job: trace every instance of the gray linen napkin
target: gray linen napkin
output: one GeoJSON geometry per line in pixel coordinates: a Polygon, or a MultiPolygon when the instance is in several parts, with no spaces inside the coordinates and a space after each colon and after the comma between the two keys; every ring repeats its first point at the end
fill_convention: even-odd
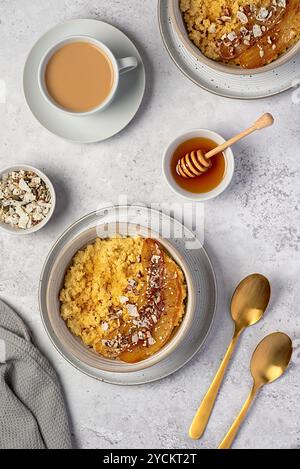
{"type": "Polygon", "coordinates": [[[29,331],[18,315],[4,303],[0,299],[0,449],[71,449],[71,440],[67,414],[58,379],[55,372],[50,364],[41,354],[32,343],[29,331]]]}

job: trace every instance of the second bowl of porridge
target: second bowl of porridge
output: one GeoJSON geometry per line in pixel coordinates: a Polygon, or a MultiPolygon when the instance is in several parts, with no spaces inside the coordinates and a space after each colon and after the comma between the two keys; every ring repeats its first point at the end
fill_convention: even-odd
{"type": "Polygon", "coordinates": [[[178,35],[187,49],[202,63],[221,72],[243,75],[255,74],[274,69],[292,59],[300,51],[300,0],[231,0],[168,0],[169,4],[172,23],[178,35]]]}

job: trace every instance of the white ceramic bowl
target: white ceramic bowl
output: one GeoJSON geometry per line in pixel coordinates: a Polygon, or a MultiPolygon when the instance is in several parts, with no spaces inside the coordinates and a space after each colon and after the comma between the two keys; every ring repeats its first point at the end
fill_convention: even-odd
{"type": "Polygon", "coordinates": [[[54,188],[51,182],[47,176],[43,172],[36,168],[32,166],[25,164],[15,164],[0,170],[0,180],[3,175],[13,171],[21,171],[19,170],[31,171],[38,175],[45,183],[48,188],[50,192],[52,205],[49,212],[45,218],[39,223],[31,228],[27,229],[20,229],[14,228],[7,224],[0,221],[0,229],[14,235],[26,235],[31,234],[38,231],[44,227],[50,220],[54,212],[56,203],[56,196],[54,188]]]}
{"type": "Polygon", "coordinates": [[[220,72],[237,75],[253,75],[273,70],[291,60],[299,53],[300,49],[300,41],[299,41],[285,53],[280,56],[276,60],[269,64],[259,68],[253,69],[245,69],[237,66],[224,64],[207,58],[194,44],[189,37],[186,28],[179,5],[179,0],[168,0],[171,22],[182,42],[191,54],[200,62],[220,72]]]}
{"type": "Polygon", "coordinates": [[[225,191],[230,184],[234,173],[234,156],[232,151],[229,147],[224,153],[226,166],[225,167],[225,175],[221,183],[214,189],[209,192],[201,194],[192,193],[179,186],[172,175],[171,164],[172,158],[177,148],[185,141],[195,138],[206,138],[211,140],[218,144],[221,144],[225,142],[224,138],[215,132],[204,129],[193,129],[185,132],[179,135],[176,139],[171,142],[165,151],[163,158],[163,173],[169,186],[176,194],[193,201],[205,202],[218,196],[225,191]]]}
{"type": "MultiPolygon", "coordinates": [[[[117,373],[133,372],[145,369],[161,361],[175,350],[182,342],[191,327],[195,312],[195,288],[189,268],[181,255],[168,240],[160,238],[156,233],[139,225],[124,222],[102,224],[90,228],[77,231],[77,235],[61,247],[59,251],[51,261],[50,271],[42,272],[42,279],[47,278],[46,285],[44,280],[40,283],[40,305],[44,322],[46,316],[49,321],[52,329],[59,341],[61,350],[66,351],[82,362],[89,366],[100,370],[117,373]],[[84,344],[81,339],[73,335],[67,327],[65,322],[60,315],[59,293],[63,285],[65,274],[75,254],[87,245],[93,243],[97,237],[106,238],[114,236],[116,233],[125,236],[134,236],[151,237],[159,240],[161,244],[182,269],[186,278],[188,294],[185,315],[182,322],[169,342],[158,352],[149,358],[138,363],[130,364],[114,359],[106,359],[84,344]]],[[[56,243],[60,243],[63,237],[72,232],[73,226],[71,226],[56,243]]],[[[48,265],[47,258],[44,269],[48,265]]],[[[49,256],[53,257],[51,252],[49,256]]]]}

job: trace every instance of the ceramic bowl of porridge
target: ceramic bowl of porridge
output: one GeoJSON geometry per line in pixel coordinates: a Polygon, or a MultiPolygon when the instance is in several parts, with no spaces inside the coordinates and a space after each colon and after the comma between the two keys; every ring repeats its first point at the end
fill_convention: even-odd
{"type": "Polygon", "coordinates": [[[176,32],[184,45],[201,63],[221,72],[240,75],[251,75],[272,70],[293,59],[300,51],[300,0],[234,0],[230,2],[226,0],[169,0],[171,20],[176,32]]]}
{"type": "Polygon", "coordinates": [[[119,222],[117,226],[102,225],[84,230],[63,246],[52,262],[51,270],[47,276],[47,281],[42,280],[40,287],[40,297],[45,298],[41,307],[44,320],[46,315],[62,349],[90,367],[105,371],[119,373],[143,370],[161,361],[172,353],[183,341],[190,329],[195,311],[195,298],[193,281],[188,267],[184,259],[171,242],[161,238],[147,228],[119,222]]]}

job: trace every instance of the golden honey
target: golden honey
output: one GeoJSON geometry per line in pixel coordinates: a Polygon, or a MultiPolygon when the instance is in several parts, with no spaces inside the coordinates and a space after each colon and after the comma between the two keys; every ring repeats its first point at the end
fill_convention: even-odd
{"type": "Polygon", "coordinates": [[[178,161],[188,153],[200,149],[205,154],[216,147],[217,143],[209,139],[197,137],[197,138],[190,139],[182,143],[176,150],[171,160],[171,172],[174,179],[181,188],[192,193],[206,193],[211,191],[217,187],[222,181],[225,175],[226,169],[226,161],[223,153],[218,154],[210,159],[212,166],[207,172],[200,176],[195,178],[184,178],[177,173],[176,168],[178,161]]]}

